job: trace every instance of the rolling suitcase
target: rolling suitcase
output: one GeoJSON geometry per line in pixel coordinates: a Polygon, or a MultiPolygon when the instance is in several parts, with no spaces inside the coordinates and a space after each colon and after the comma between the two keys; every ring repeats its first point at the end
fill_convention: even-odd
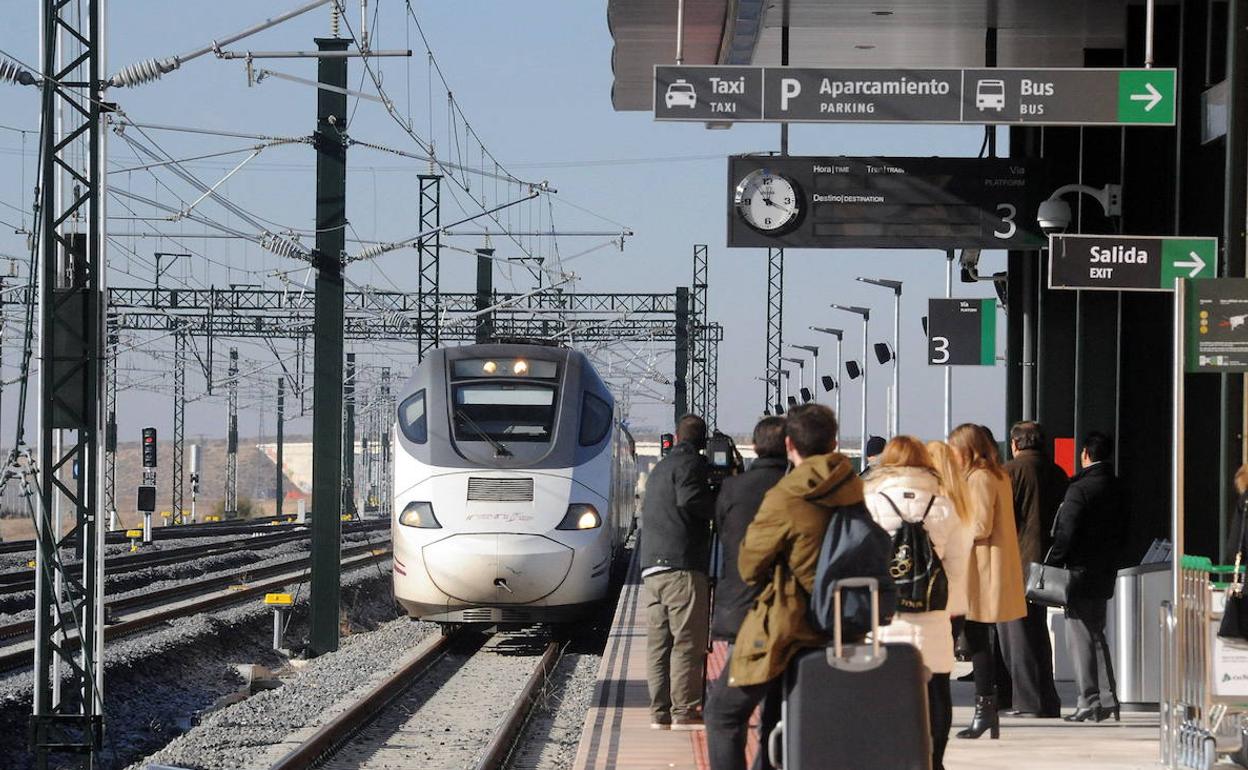
{"type": "Polygon", "coordinates": [[[781,720],[770,734],[767,749],[773,765],[781,770],[931,770],[931,748],[925,673],[918,648],[908,644],[879,644],[878,585],[874,578],[842,579],[837,585],[834,643],[829,647],[799,653],[786,671],[781,720]],[[869,587],[873,606],[873,643],[842,644],[840,622],[840,588],[869,587]]]}

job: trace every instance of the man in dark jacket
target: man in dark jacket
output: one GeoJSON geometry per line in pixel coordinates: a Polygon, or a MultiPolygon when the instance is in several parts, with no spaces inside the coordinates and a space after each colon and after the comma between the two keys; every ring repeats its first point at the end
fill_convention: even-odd
{"type": "MultiPolygon", "coordinates": [[[[1010,431],[1011,461],[1004,466],[1010,475],[1021,559],[1024,571],[1031,562],[1042,563],[1049,547],[1053,520],[1066,492],[1068,480],[1064,471],[1051,460],[1044,450],[1045,436],[1040,424],[1025,420],[1013,426],[1010,431]]],[[[1013,716],[1052,718],[1060,716],[1060,699],[1055,689],[1052,665],[1052,649],[1047,626],[1047,607],[1028,603],[1028,614],[1022,619],[996,624],[1013,686],[1013,716]]]]}
{"type": "Polygon", "coordinates": [[[709,465],[701,450],[705,447],[708,429],[702,418],[688,414],[679,421],[676,433],[677,444],[652,470],[646,483],[641,524],[640,566],[644,584],[648,629],[647,669],[652,729],[700,729],[703,723],[701,713],[703,670],[709,630],[709,598],[708,577],[714,497],[709,485],[709,465]]]}
{"type": "Polygon", "coordinates": [[[1125,520],[1120,487],[1111,465],[1112,442],[1105,434],[1094,432],[1086,436],[1080,458],[1082,470],[1072,480],[1057,515],[1049,563],[1063,566],[1077,573],[1065,614],[1069,625],[1068,637],[1079,693],[1076,711],[1065,717],[1066,721],[1102,721],[1111,715],[1118,719],[1119,711],[1114,674],[1104,631],[1107,603],[1113,594],[1117,568],[1117,558],[1125,533],[1125,520]]]}
{"type": "Polygon", "coordinates": [[[714,639],[733,641],[746,613],[751,607],[758,592],[756,587],[747,586],[741,578],[737,563],[737,556],[747,528],[753,519],[766,492],[784,476],[788,463],[785,454],[783,417],[765,417],[756,426],[753,433],[753,445],[757,457],[744,474],[725,479],[717,497],[715,520],[724,562],[716,585],[711,633],[714,639]]]}

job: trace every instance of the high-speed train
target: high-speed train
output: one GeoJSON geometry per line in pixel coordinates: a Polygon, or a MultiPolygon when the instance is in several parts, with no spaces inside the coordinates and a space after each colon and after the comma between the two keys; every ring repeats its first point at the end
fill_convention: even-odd
{"type": "Polygon", "coordinates": [[[427,355],[398,394],[392,530],[394,595],[411,617],[447,624],[569,622],[589,612],[607,595],[613,557],[634,524],[636,462],[634,442],[617,417],[613,396],[584,354],[565,348],[527,344],[487,344],[439,349],[427,355]]]}

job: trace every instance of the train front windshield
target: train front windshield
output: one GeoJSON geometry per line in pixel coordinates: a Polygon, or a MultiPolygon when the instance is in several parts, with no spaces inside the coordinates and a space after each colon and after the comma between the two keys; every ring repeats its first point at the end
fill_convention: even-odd
{"type": "Polygon", "coordinates": [[[505,445],[516,442],[549,443],[553,433],[556,408],[558,369],[556,362],[518,359],[470,359],[453,362],[452,374],[453,423],[456,441],[483,441],[505,445]]]}

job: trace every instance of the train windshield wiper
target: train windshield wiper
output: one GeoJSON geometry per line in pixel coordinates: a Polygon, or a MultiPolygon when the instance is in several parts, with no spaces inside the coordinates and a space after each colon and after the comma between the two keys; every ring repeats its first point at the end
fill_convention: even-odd
{"type": "Polygon", "coordinates": [[[455,409],[455,416],[461,419],[463,424],[479,437],[490,444],[495,450],[496,457],[503,457],[512,456],[511,451],[501,442],[495,439],[489,434],[461,409],[455,409]]]}

